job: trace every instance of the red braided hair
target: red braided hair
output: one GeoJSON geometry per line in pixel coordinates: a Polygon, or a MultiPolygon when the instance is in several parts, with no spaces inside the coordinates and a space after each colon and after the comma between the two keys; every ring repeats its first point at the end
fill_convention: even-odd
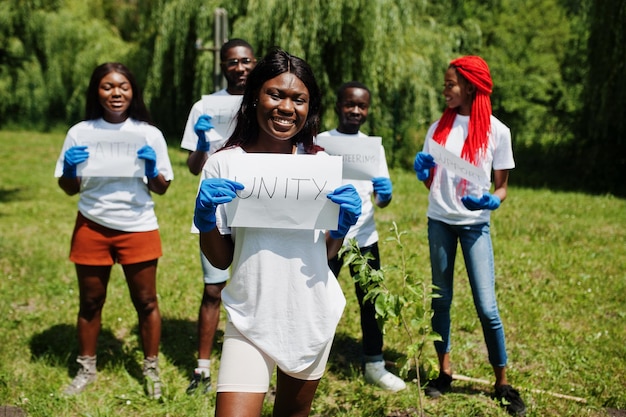
{"type": "MultiPolygon", "coordinates": [[[[477,56],[464,56],[451,61],[450,64],[459,74],[476,87],[475,97],[472,103],[470,114],[468,134],[463,147],[461,157],[477,166],[486,152],[491,125],[490,118],[492,111],[490,96],[493,85],[488,66],[484,60],[477,56]]],[[[433,139],[444,146],[457,114],[457,109],[446,108],[433,135],[433,139]]]]}

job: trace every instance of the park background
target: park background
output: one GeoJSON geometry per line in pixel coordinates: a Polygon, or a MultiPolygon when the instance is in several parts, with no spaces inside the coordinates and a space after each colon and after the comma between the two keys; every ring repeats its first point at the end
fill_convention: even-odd
{"type": "MultiPolygon", "coordinates": [[[[626,107],[626,2],[603,0],[442,0],[298,1],[100,0],[0,0],[0,297],[0,407],[14,406],[32,416],[156,416],[211,415],[214,398],[188,398],[183,393],[195,356],[195,319],[201,293],[196,239],[188,233],[197,179],[187,172],[179,142],[191,103],[217,88],[213,80],[215,10],[226,9],[230,36],[247,39],[260,57],[275,44],[309,61],[324,92],[323,129],[335,127],[334,92],[343,81],[357,79],[372,88],[373,102],[365,132],[383,137],[394,182],[394,204],[377,214],[383,243],[393,222],[406,233],[411,274],[428,280],[425,226],[426,194],[410,169],[415,152],[421,148],[428,125],[441,115],[443,74],[450,60],[464,54],[482,55],[490,65],[495,86],[492,98],[494,114],[512,128],[517,167],[512,172],[510,196],[493,221],[499,296],[510,346],[511,378],[529,404],[529,416],[619,416],[626,407],[625,257],[626,231],[625,181],[626,107]],[[69,401],[58,396],[59,389],[70,380],[74,369],[77,300],[75,274],[67,255],[77,199],[65,196],[51,175],[67,128],[83,118],[85,89],[92,69],[101,62],[114,60],[126,63],[137,76],[156,123],[166,133],[176,177],[167,195],[155,198],[166,252],[159,268],[160,301],[164,320],[162,363],[167,390],[164,402],[156,404],[142,397],[139,377],[136,322],[120,272],[114,269],[101,340],[101,376],[93,392],[69,401]],[[559,398],[555,393],[571,395],[575,400],[559,398]]],[[[349,302],[340,326],[328,377],[320,388],[314,411],[319,416],[408,416],[415,405],[416,387],[399,394],[387,394],[363,384],[359,373],[358,356],[360,333],[351,283],[344,273],[340,279],[349,302]]],[[[455,305],[455,370],[478,380],[491,378],[461,263],[455,305]]],[[[489,386],[470,381],[442,401],[426,404],[431,416],[500,416],[504,413],[488,400],[489,386]]],[[[390,360],[398,359],[407,343],[402,334],[388,329],[387,348],[390,360]]],[[[383,263],[394,266],[401,255],[396,247],[386,242],[382,246],[383,263]]]]}
{"type": "Polygon", "coordinates": [[[155,121],[172,145],[178,142],[192,102],[217,89],[213,74],[217,8],[226,10],[229,38],[242,37],[252,43],[259,58],[275,44],[310,62],[324,94],[324,129],[335,127],[336,119],[333,109],[336,88],[345,81],[360,80],[372,89],[372,111],[364,131],[384,138],[390,166],[408,169],[429,125],[441,115],[443,74],[450,60],[465,54],[481,55],[489,63],[495,86],[492,97],[493,113],[511,128],[519,169],[511,177],[518,184],[585,190],[626,195],[626,114],[626,28],[626,3],[619,0],[326,0],[297,1],[137,0],[0,0],[0,127],[42,130],[63,129],[83,118],[85,90],[93,67],[105,61],[122,61],[135,72],[155,121]]]}

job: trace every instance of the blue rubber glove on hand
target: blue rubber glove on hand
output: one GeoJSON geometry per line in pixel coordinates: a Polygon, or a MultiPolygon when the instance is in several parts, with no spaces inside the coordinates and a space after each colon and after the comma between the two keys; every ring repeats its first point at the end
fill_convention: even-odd
{"type": "Polygon", "coordinates": [[[208,232],[216,227],[216,209],[218,204],[222,204],[230,202],[237,196],[236,191],[244,189],[244,185],[238,182],[226,179],[218,178],[210,178],[202,180],[198,194],[196,198],[196,203],[193,222],[200,232],[208,232]]]}
{"type": "Polygon", "coordinates": [[[496,195],[488,193],[484,193],[482,197],[465,196],[460,199],[466,208],[473,211],[485,209],[492,210],[498,209],[501,203],[500,198],[496,195]]]}
{"type": "Polygon", "coordinates": [[[145,160],[145,176],[151,179],[157,177],[159,173],[156,167],[156,154],[153,148],[148,145],[144,145],[143,147],[138,150],[137,155],[139,159],[145,160]]]}
{"type": "Polygon", "coordinates": [[[390,201],[392,196],[392,183],[390,178],[384,177],[372,177],[373,188],[379,201],[383,203],[390,201]]]}
{"type": "Polygon", "coordinates": [[[358,219],[361,214],[361,209],[362,203],[361,199],[353,185],[347,184],[336,189],[326,196],[333,202],[340,205],[338,225],[338,229],[330,232],[330,236],[335,239],[343,239],[352,225],[356,224],[358,219]]]}
{"type": "Polygon", "coordinates": [[[425,181],[429,178],[430,174],[430,169],[435,167],[434,158],[430,154],[423,152],[417,152],[414,162],[414,169],[417,175],[418,180],[425,181]]]}
{"type": "Polygon", "coordinates": [[[72,146],[64,152],[63,176],[67,178],[76,178],[77,174],[77,165],[87,160],[90,154],[86,150],[88,146],[72,146]]]}
{"type": "Polygon", "coordinates": [[[210,143],[206,139],[206,132],[214,128],[214,127],[211,123],[212,116],[204,114],[199,117],[199,118],[195,124],[194,131],[198,137],[198,140],[196,149],[197,151],[208,152],[210,148],[210,143]]]}

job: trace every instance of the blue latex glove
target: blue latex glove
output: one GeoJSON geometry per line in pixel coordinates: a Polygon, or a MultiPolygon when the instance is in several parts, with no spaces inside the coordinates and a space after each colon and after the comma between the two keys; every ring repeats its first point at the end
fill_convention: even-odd
{"type": "Polygon", "coordinates": [[[429,178],[430,174],[430,169],[435,167],[434,158],[430,154],[423,152],[417,152],[414,162],[414,169],[417,175],[418,180],[425,181],[429,178]]]}
{"type": "Polygon", "coordinates": [[[244,189],[244,185],[238,182],[226,179],[218,178],[210,178],[202,180],[198,194],[196,198],[196,203],[194,215],[194,223],[200,232],[208,232],[216,227],[216,211],[217,205],[230,202],[237,196],[236,191],[244,189]]]}
{"type": "Polygon", "coordinates": [[[340,205],[338,225],[338,229],[330,232],[330,236],[335,239],[343,239],[352,225],[356,224],[358,219],[361,214],[361,209],[362,203],[361,199],[353,185],[347,184],[336,189],[326,196],[333,202],[340,205]]]}
{"type": "Polygon", "coordinates": [[[156,154],[153,148],[148,145],[144,145],[143,147],[138,150],[137,155],[139,159],[145,159],[145,176],[149,178],[149,179],[157,177],[159,173],[156,167],[156,154]]]}
{"type": "Polygon", "coordinates": [[[465,196],[460,199],[466,208],[473,211],[485,209],[492,210],[499,208],[501,201],[499,197],[493,194],[488,193],[484,193],[482,197],[465,196]]]}
{"type": "Polygon", "coordinates": [[[67,178],[76,178],[77,174],[77,165],[87,160],[90,154],[86,150],[88,146],[72,146],[64,152],[63,176],[67,178]]]}
{"type": "Polygon", "coordinates": [[[197,151],[208,152],[210,148],[210,143],[206,139],[206,132],[214,128],[211,122],[212,117],[210,115],[202,114],[194,125],[194,131],[198,137],[198,140],[196,149],[197,151]]]}
{"type": "Polygon", "coordinates": [[[375,192],[379,201],[383,203],[391,200],[392,194],[392,183],[390,178],[384,177],[373,177],[372,180],[374,192],[375,192]]]}

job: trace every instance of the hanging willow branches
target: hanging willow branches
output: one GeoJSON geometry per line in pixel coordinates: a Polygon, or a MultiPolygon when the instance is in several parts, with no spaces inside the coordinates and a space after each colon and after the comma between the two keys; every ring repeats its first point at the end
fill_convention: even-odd
{"type": "MultiPolygon", "coordinates": [[[[340,84],[353,79],[365,83],[372,91],[372,107],[365,132],[383,137],[391,165],[409,167],[413,153],[420,148],[428,125],[438,118],[443,108],[441,93],[442,75],[450,59],[465,54],[481,54],[490,64],[496,87],[493,94],[494,112],[513,128],[516,144],[528,146],[534,143],[570,141],[581,103],[583,66],[568,65],[574,61],[586,65],[586,45],[585,13],[591,1],[531,0],[523,4],[513,0],[319,0],[278,1],[274,0],[105,0],[0,0],[0,123],[47,129],[57,123],[69,124],[82,117],[84,93],[90,72],[97,64],[109,60],[123,60],[136,74],[156,122],[174,142],[178,140],[190,107],[203,94],[213,91],[213,54],[195,47],[199,38],[205,48],[213,48],[214,10],[219,7],[227,9],[231,36],[247,39],[261,57],[271,46],[279,46],[309,61],[324,92],[323,129],[336,125],[334,110],[335,92],[340,84]]],[[[606,16],[593,23],[600,28],[606,16]]]]}
{"type": "Polygon", "coordinates": [[[6,63],[0,67],[0,98],[3,120],[7,115],[4,110],[32,128],[45,128],[59,122],[81,119],[84,112],[84,94],[92,68],[105,60],[124,60],[131,48],[102,17],[101,11],[94,5],[79,1],[66,2],[70,7],[61,8],[54,2],[39,2],[38,8],[31,2],[13,0],[2,2],[0,13],[4,22],[0,38],[7,47],[1,50],[1,55],[6,63]]]}
{"type": "Polygon", "coordinates": [[[357,80],[367,84],[372,92],[372,107],[365,130],[369,133],[382,136],[391,161],[406,164],[410,161],[402,160],[421,145],[425,126],[435,119],[440,110],[438,88],[441,70],[452,56],[454,43],[443,28],[437,32],[435,23],[426,13],[425,3],[407,0],[355,1],[338,0],[331,2],[312,2],[250,1],[246,15],[235,20],[234,33],[251,40],[260,51],[278,45],[306,59],[313,66],[324,93],[324,114],[323,121],[325,128],[333,128],[337,122],[334,112],[335,91],[344,81],[357,80]]]}

